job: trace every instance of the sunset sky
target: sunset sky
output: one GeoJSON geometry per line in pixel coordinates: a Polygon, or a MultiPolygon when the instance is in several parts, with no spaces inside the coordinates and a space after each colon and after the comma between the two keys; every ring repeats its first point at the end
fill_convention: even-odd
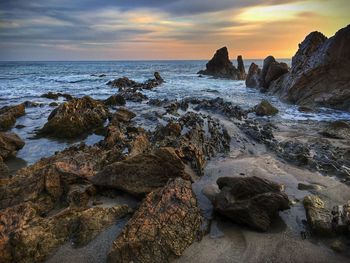
{"type": "Polygon", "coordinates": [[[339,29],[350,23],[350,0],[248,0],[244,1],[224,0],[176,0],[170,1],[158,0],[38,0],[0,0],[0,60],[100,60],[173,59],[209,59],[215,50],[223,46],[228,46],[232,59],[241,53],[245,58],[263,58],[271,54],[278,58],[289,58],[296,52],[297,46],[309,32],[317,30],[329,37],[339,29]]]}

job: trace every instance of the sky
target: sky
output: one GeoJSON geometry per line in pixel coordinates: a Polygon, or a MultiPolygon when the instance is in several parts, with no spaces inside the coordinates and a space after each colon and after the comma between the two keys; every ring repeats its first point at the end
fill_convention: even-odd
{"type": "Polygon", "coordinates": [[[224,0],[89,0],[0,0],[0,60],[145,60],[172,59],[210,59],[217,48],[228,46],[231,59],[241,54],[245,58],[257,59],[272,55],[278,58],[289,58],[294,55],[300,42],[312,31],[319,31],[330,37],[338,30],[350,23],[350,0],[248,0],[244,1],[224,0]]]}

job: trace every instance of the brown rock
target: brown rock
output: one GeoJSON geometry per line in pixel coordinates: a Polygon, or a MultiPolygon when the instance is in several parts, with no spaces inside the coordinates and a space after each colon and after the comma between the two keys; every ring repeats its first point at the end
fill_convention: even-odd
{"type": "Polygon", "coordinates": [[[0,157],[2,157],[2,159],[6,159],[10,157],[14,157],[16,155],[17,151],[23,148],[25,144],[23,140],[16,134],[11,132],[0,132],[0,157]]]}
{"type": "Polygon", "coordinates": [[[149,153],[140,154],[120,162],[117,162],[107,166],[94,176],[91,180],[92,183],[99,186],[109,187],[124,191],[136,195],[146,194],[156,189],[165,185],[169,179],[179,177],[188,178],[188,175],[184,172],[185,166],[173,148],[161,148],[149,153]]]}
{"type": "Polygon", "coordinates": [[[114,125],[118,124],[118,122],[130,122],[135,116],[136,118],[136,114],[129,110],[123,107],[121,107],[116,111],[117,112],[113,114],[111,122],[114,125]]]}
{"type": "Polygon", "coordinates": [[[262,100],[259,104],[255,106],[254,110],[257,116],[270,116],[275,115],[279,112],[278,109],[273,106],[266,100],[262,100]]]}
{"type": "Polygon", "coordinates": [[[240,73],[239,79],[241,80],[245,80],[247,76],[246,73],[244,65],[243,59],[241,55],[240,54],[237,58],[238,70],[240,73]]]}
{"type": "Polygon", "coordinates": [[[87,133],[103,125],[108,116],[108,109],[106,109],[103,103],[95,100],[87,96],[80,99],[74,99],[68,102],[61,104],[57,109],[53,110],[48,119],[48,121],[40,131],[39,134],[62,138],[73,138],[87,133]]]}
{"type": "Polygon", "coordinates": [[[258,65],[257,65],[254,63],[252,63],[249,68],[248,73],[246,80],[246,86],[252,88],[259,88],[260,86],[260,80],[261,70],[258,65]]]}
{"type": "Polygon", "coordinates": [[[190,182],[179,178],[169,181],[164,188],[150,193],[144,200],[139,209],[125,227],[123,231],[114,242],[111,250],[108,256],[108,262],[167,262],[173,257],[181,256],[184,250],[195,241],[200,232],[201,220],[200,210],[197,206],[196,198],[192,190],[190,182]]]}
{"type": "Polygon", "coordinates": [[[6,106],[0,109],[0,131],[2,130],[6,130],[12,127],[16,122],[16,118],[20,117],[24,115],[25,115],[25,108],[24,104],[18,104],[20,105],[12,106],[6,106]]]}
{"type": "Polygon", "coordinates": [[[0,155],[0,180],[3,179],[5,179],[9,177],[10,175],[9,170],[5,163],[4,163],[2,158],[0,155]]]}
{"type": "Polygon", "coordinates": [[[113,95],[108,98],[105,100],[104,101],[105,105],[110,106],[114,106],[119,105],[117,106],[122,106],[126,104],[126,102],[123,96],[118,94],[117,95],[113,95]]]}

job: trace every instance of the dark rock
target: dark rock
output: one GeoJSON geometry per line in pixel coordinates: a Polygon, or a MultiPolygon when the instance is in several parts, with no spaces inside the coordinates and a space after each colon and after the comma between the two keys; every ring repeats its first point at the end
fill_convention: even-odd
{"type": "Polygon", "coordinates": [[[25,125],[19,124],[14,127],[17,129],[22,129],[26,127],[25,125]]]}
{"type": "Polygon", "coordinates": [[[87,96],[80,99],[74,99],[68,102],[62,104],[52,112],[48,118],[48,122],[44,126],[39,132],[40,135],[50,136],[62,138],[73,138],[87,133],[103,125],[108,116],[108,110],[103,103],[95,100],[87,96]]]}
{"type": "Polygon", "coordinates": [[[168,262],[171,258],[181,256],[185,249],[193,243],[200,234],[201,218],[200,211],[197,205],[196,198],[192,190],[191,182],[178,178],[169,181],[164,188],[153,192],[147,195],[140,207],[127,224],[122,232],[114,242],[108,256],[107,262],[168,262]]]}
{"type": "Polygon", "coordinates": [[[148,97],[140,92],[127,91],[124,91],[120,92],[120,95],[123,96],[126,101],[141,102],[148,99],[148,97]]]}
{"type": "Polygon", "coordinates": [[[7,106],[0,108],[0,131],[3,130],[7,130],[14,126],[16,122],[16,118],[18,118],[25,115],[25,105],[23,104],[18,104],[20,105],[11,106],[7,106]]]}
{"type": "Polygon", "coordinates": [[[236,223],[247,225],[257,230],[263,231],[267,231],[270,226],[272,218],[278,214],[278,211],[289,209],[289,200],[287,195],[281,190],[283,190],[282,186],[270,181],[253,176],[255,177],[223,177],[218,179],[217,183],[221,191],[212,198],[215,211],[229,218],[236,223]]]}
{"type": "Polygon", "coordinates": [[[141,83],[128,79],[130,78],[125,77],[110,81],[106,84],[114,87],[118,87],[120,91],[131,91],[136,92],[137,90],[146,89],[150,90],[160,85],[164,82],[163,78],[160,76],[159,72],[155,72],[154,75],[154,79],[150,79],[143,83],[141,83]]]}
{"type": "Polygon", "coordinates": [[[22,104],[24,104],[26,108],[36,107],[41,106],[39,103],[30,101],[26,101],[22,104]]]}
{"type": "Polygon", "coordinates": [[[116,125],[120,122],[130,122],[135,116],[136,118],[136,114],[126,108],[122,107],[121,107],[112,115],[111,122],[112,124],[116,125]]]}
{"type": "Polygon", "coordinates": [[[9,170],[5,163],[4,164],[3,159],[0,155],[0,180],[3,179],[5,179],[9,177],[10,175],[9,170]]]}
{"type": "Polygon", "coordinates": [[[279,143],[277,151],[277,155],[282,158],[290,162],[300,166],[310,164],[311,160],[311,155],[310,151],[309,146],[294,140],[295,141],[287,141],[279,143]]]}
{"type": "Polygon", "coordinates": [[[17,151],[23,148],[25,144],[23,140],[16,134],[11,132],[0,132],[0,157],[5,160],[6,159],[10,157],[14,157],[16,155],[17,151]]]}
{"type": "Polygon", "coordinates": [[[272,81],[276,80],[277,79],[283,75],[289,72],[289,68],[287,64],[282,62],[280,63],[274,61],[270,63],[268,69],[264,78],[264,86],[263,86],[265,89],[269,87],[272,81]]]}
{"type": "Polygon", "coordinates": [[[273,106],[266,100],[262,100],[259,104],[255,106],[254,110],[257,116],[270,116],[275,115],[279,112],[278,109],[273,106]]]}
{"type": "Polygon", "coordinates": [[[121,88],[129,88],[127,87],[139,88],[143,85],[142,84],[129,79],[130,78],[124,77],[113,80],[114,81],[110,81],[106,84],[109,85],[113,87],[121,88]]]}
{"type": "Polygon", "coordinates": [[[305,112],[306,113],[312,112],[316,111],[312,108],[305,106],[300,106],[298,109],[299,112],[305,112]]]}
{"type": "MultiPolygon", "coordinates": [[[[229,59],[228,51],[226,47],[224,47],[218,50],[217,50],[214,56],[206,65],[206,70],[201,70],[196,74],[209,75],[216,77],[221,78],[235,79],[236,80],[242,79],[241,73],[237,68],[233,66],[232,62],[229,59]]],[[[243,61],[239,61],[240,64],[243,61]]]]}
{"type": "Polygon", "coordinates": [[[238,70],[240,73],[239,79],[241,80],[245,80],[247,76],[246,73],[244,65],[243,59],[241,55],[240,54],[237,58],[238,68],[238,70]]]}
{"type": "Polygon", "coordinates": [[[105,100],[104,101],[105,105],[110,106],[124,106],[126,103],[125,99],[122,95],[116,94],[118,95],[113,95],[108,98],[105,100]]]}
{"type": "Polygon", "coordinates": [[[350,140],[350,123],[345,121],[335,121],[333,122],[328,124],[324,130],[320,132],[320,134],[326,137],[330,138],[341,139],[345,139],[350,140]]]}
{"type": "Polygon", "coordinates": [[[272,82],[269,88],[270,93],[277,94],[284,100],[301,105],[310,107],[321,106],[350,111],[350,76],[349,72],[350,64],[350,53],[348,47],[350,44],[350,24],[348,26],[340,30],[332,37],[328,39],[319,32],[313,32],[307,36],[303,42],[299,45],[299,49],[292,60],[291,72],[272,82]]]}
{"type": "Polygon", "coordinates": [[[52,102],[48,105],[51,107],[55,107],[59,106],[59,104],[55,102],[52,102]]]}
{"type": "Polygon", "coordinates": [[[258,65],[257,65],[254,63],[252,63],[249,68],[248,73],[246,80],[246,86],[252,88],[258,88],[262,85],[260,85],[260,80],[261,70],[258,65]]]}
{"type": "Polygon", "coordinates": [[[72,100],[73,98],[74,97],[69,94],[61,93],[47,92],[49,93],[42,94],[41,96],[42,98],[46,98],[54,100],[58,100],[60,96],[64,98],[68,101],[72,100]]]}
{"type": "Polygon", "coordinates": [[[120,162],[117,162],[105,167],[102,171],[97,174],[91,180],[95,185],[114,188],[120,190],[136,195],[146,194],[156,189],[165,185],[169,179],[179,177],[187,178],[189,177],[185,172],[185,165],[177,155],[173,148],[160,148],[150,153],[140,154],[120,162]]]}

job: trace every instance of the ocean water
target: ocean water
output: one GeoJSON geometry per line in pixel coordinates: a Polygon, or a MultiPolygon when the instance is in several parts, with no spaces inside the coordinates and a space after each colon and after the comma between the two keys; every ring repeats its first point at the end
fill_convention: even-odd
{"type": "MultiPolygon", "coordinates": [[[[27,115],[17,119],[17,123],[27,126],[21,129],[13,128],[12,130],[25,140],[26,144],[24,148],[18,152],[17,159],[8,161],[11,169],[17,169],[19,164],[23,166],[33,163],[43,157],[51,155],[55,152],[63,149],[72,144],[83,140],[88,144],[92,144],[103,138],[94,134],[87,137],[74,140],[33,139],[36,130],[42,127],[53,108],[48,106],[52,100],[39,97],[48,91],[68,93],[76,97],[87,95],[97,99],[104,99],[117,92],[117,89],[106,85],[107,81],[124,76],[141,82],[153,77],[154,71],[159,71],[166,83],[151,91],[143,91],[149,98],[170,99],[182,99],[187,97],[198,98],[212,98],[221,97],[246,109],[254,106],[263,99],[267,99],[281,111],[275,118],[281,121],[291,122],[306,121],[326,121],[340,119],[350,119],[349,113],[327,109],[321,109],[316,113],[302,113],[297,110],[297,106],[284,103],[275,97],[263,94],[256,90],[246,88],[244,81],[225,80],[208,77],[199,78],[196,73],[200,70],[205,68],[206,61],[108,61],[104,62],[0,62],[0,107],[30,101],[41,103],[41,107],[31,108],[26,109],[27,115]],[[105,74],[105,77],[97,77],[101,74],[105,74]]],[[[126,105],[138,114],[138,119],[142,124],[142,114],[156,109],[144,103],[134,103],[130,102],[126,105]]],[[[252,60],[245,60],[246,71],[247,71],[252,60]]],[[[262,60],[254,60],[258,65],[262,65],[262,60]]],[[[290,59],[283,61],[290,64],[290,59]]]]}

